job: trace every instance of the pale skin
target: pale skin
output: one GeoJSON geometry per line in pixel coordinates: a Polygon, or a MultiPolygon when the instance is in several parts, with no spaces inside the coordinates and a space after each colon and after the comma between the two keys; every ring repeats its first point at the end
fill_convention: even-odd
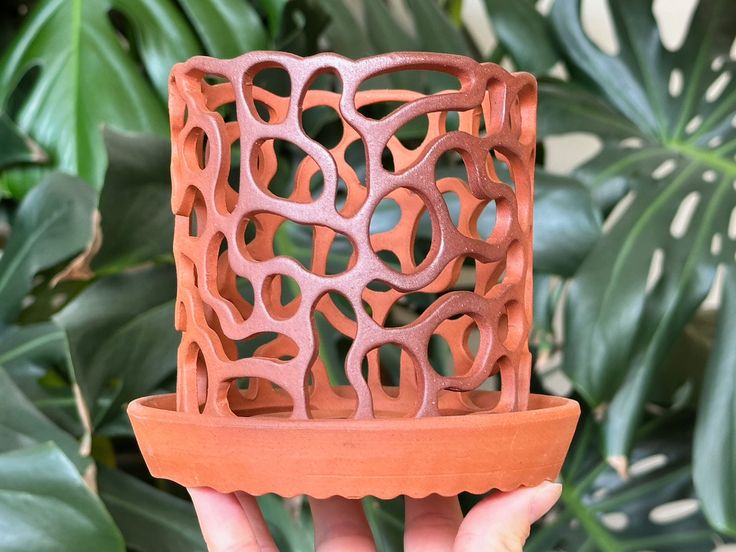
{"type": "MultiPolygon", "coordinates": [[[[483,499],[463,518],[457,498],[433,495],[423,499],[405,498],[405,521],[404,550],[408,552],[467,552],[474,551],[511,552],[521,551],[530,531],[531,524],[543,516],[558,501],[562,485],[546,482],[536,487],[526,488],[506,493],[495,493],[483,499]]],[[[208,549],[212,552],[277,551],[276,547],[254,497],[243,493],[222,494],[207,488],[191,488],[190,491],[208,549]]],[[[373,539],[360,502],[335,497],[323,500],[309,499],[315,530],[315,547],[318,552],[364,552],[376,550],[373,539]]]]}

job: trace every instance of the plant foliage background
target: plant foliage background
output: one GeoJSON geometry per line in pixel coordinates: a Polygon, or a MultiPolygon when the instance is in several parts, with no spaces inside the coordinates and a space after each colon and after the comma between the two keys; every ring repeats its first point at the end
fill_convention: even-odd
{"type": "MultiPolygon", "coordinates": [[[[0,550],[203,550],[192,506],[180,487],[148,477],[123,409],[136,396],[173,390],[178,336],[173,329],[174,272],[171,254],[166,97],[167,73],[172,64],[199,53],[229,58],[252,49],[281,49],[305,55],[328,49],[353,57],[398,50],[426,50],[464,54],[536,73],[540,82],[539,143],[535,223],[535,390],[559,392],[561,384],[584,405],[583,419],[562,476],[565,487],[559,506],[533,530],[528,550],[707,550],[736,536],[736,253],[736,45],[736,11],[731,0],[699,0],[682,45],[673,52],[662,45],[651,2],[644,0],[609,1],[618,49],[614,56],[599,49],[582,30],[579,0],[546,2],[485,0],[483,8],[499,41],[491,53],[483,53],[461,21],[461,0],[110,0],[5,1],[0,24],[0,395],[0,550]],[[545,147],[546,138],[573,133],[593,134],[602,146],[591,158],[564,175],[546,172],[553,150],[545,147]]],[[[311,524],[303,502],[266,496],[260,502],[282,550],[311,550],[311,524]]],[[[365,499],[365,509],[381,550],[401,549],[402,502],[365,499]]],[[[313,135],[330,138],[330,120],[311,121],[313,135]]],[[[299,254],[299,236],[289,236],[290,251],[299,254]]],[[[463,506],[470,507],[476,498],[463,496],[463,506]]],[[[419,83],[429,91],[442,83],[419,83]]],[[[437,349],[437,363],[450,353],[437,349]]]]}

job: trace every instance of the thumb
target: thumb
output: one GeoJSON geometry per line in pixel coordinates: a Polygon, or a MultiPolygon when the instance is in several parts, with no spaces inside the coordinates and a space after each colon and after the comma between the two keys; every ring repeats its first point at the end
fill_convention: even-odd
{"type": "Polygon", "coordinates": [[[515,552],[523,550],[523,546],[530,532],[530,526],[547,512],[559,498],[562,490],[561,484],[546,482],[536,487],[523,488],[507,493],[497,493],[486,498],[473,507],[461,524],[454,545],[454,552],[464,552],[480,550],[498,552],[515,552]]]}

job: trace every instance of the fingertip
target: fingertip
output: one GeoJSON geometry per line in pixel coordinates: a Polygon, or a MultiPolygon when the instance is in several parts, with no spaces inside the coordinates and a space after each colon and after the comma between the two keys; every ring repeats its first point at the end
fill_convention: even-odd
{"type": "Polygon", "coordinates": [[[546,481],[534,487],[524,487],[508,492],[499,492],[488,495],[479,502],[476,507],[487,504],[486,508],[502,508],[507,511],[510,508],[527,508],[530,515],[530,523],[534,523],[550,510],[561,496],[562,490],[562,484],[550,481],[546,481]]]}
{"type": "Polygon", "coordinates": [[[210,488],[206,487],[187,487],[186,489],[193,501],[217,500],[221,493],[210,488]]]}
{"type": "Polygon", "coordinates": [[[489,495],[472,508],[461,525],[455,543],[454,550],[464,552],[484,549],[503,550],[522,550],[524,543],[530,532],[530,526],[552,507],[559,497],[563,487],[556,483],[546,482],[534,487],[527,487],[508,492],[501,492],[489,495]]]}
{"type": "Polygon", "coordinates": [[[198,513],[201,509],[201,515],[207,515],[212,508],[221,507],[224,505],[230,506],[231,504],[235,504],[234,496],[222,493],[207,487],[192,487],[187,490],[198,513]]]}
{"type": "Polygon", "coordinates": [[[533,488],[534,492],[531,502],[530,511],[530,520],[532,524],[537,521],[551,509],[560,498],[562,491],[562,484],[547,481],[533,488]]]}

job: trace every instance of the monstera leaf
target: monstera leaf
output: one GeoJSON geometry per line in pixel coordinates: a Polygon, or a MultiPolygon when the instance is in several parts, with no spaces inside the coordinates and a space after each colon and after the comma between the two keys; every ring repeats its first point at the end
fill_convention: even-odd
{"type": "Polygon", "coordinates": [[[80,444],[73,436],[62,430],[40,412],[15,384],[2,367],[0,367],[0,386],[4,398],[0,406],[0,454],[33,445],[51,441],[72,461],[82,474],[89,464],[89,459],[81,456],[79,452],[80,444]]]}
{"type": "MultiPolygon", "coordinates": [[[[168,71],[173,64],[199,52],[196,39],[186,20],[171,2],[150,3],[139,0],[46,0],[34,9],[0,63],[0,105],[5,106],[20,128],[36,140],[49,153],[53,167],[77,174],[98,187],[102,182],[106,159],[100,126],[104,122],[129,130],[165,132],[167,127],[164,100],[168,71]],[[111,13],[130,27],[130,41],[139,49],[146,72],[141,72],[122,34],[112,25],[111,13]]],[[[15,170],[5,174],[0,186],[19,196],[36,182],[37,171],[15,170]]]]}
{"type": "Polygon", "coordinates": [[[115,470],[104,466],[99,466],[98,481],[100,497],[105,504],[124,537],[129,548],[143,552],[205,551],[206,547],[191,503],[166,493],[119,470],[115,470]]]}
{"type": "Polygon", "coordinates": [[[693,420],[686,415],[649,421],[638,435],[637,445],[631,454],[632,464],[630,478],[622,480],[598,452],[595,423],[589,422],[579,430],[562,475],[563,493],[555,512],[535,529],[523,550],[533,552],[553,550],[595,550],[615,552],[642,550],[656,550],[660,552],[704,552],[712,550],[720,537],[708,525],[694,496],[690,463],[690,443],[693,420]]]}
{"type": "Polygon", "coordinates": [[[262,25],[257,11],[250,3],[239,0],[210,0],[206,2],[199,0],[184,0],[180,3],[190,16],[192,21],[208,51],[211,55],[224,58],[235,57],[249,51],[266,49],[269,45],[266,31],[262,25]]]}
{"type": "Polygon", "coordinates": [[[90,406],[92,423],[97,426],[122,414],[123,404],[152,390],[175,371],[177,348],[180,338],[173,326],[174,312],[175,278],[173,266],[166,265],[122,273],[98,280],[87,288],[53,318],[66,331],[76,378],[85,401],[90,406]]]}
{"type": "Polygon", "coordinates": [[[90,491],[73,465],[55,445],[49,443],[0,454],[0,549],[11,551],[29,550],[40,551],[74,550],[83,551],[95,551],[99,550],[122,551],[125,547],[120,533],[99,499],[90,491]]]}
{"type": "Polygon", "coordinates": [[[24,299],[33,286],[33,278],[39,272],[65,260],[85,247],[92,236],[92,215],[96,198],[94,192],[81,180],[59,173],[51,173],[21,202],[16,212],[9,239],[0,258],[0,327],[13,322],[21,310],[24,299]]]}
{"type": "Polygon", "coordinates": [[[717,341],[709,359],[706,375],[701,397],[701,405],[695,432],[693,473],[696,490],[704,497],[703,508],[711,522],[721,530],[736,536],[736,493],[732,492],[736,485],[736,369],[736,342],[733,338],[733,323],[736,318],[736,271],[732,269],[725,274],[723,302],[717,326],[717,341]]]}
{"type": "Polygon", "coordinates": [[[101,221],[102,244],[100,249],[91,261],[91,268],[98,274],[112,273],[147,262],[171,257],[174,220],[170,205],[171,185],[169,171],[171,147],[169,141],[161,137],[138,133],[122,133],[107,129],[104,134],[109,158],[109,163],[103,188],[100,193],[99,206],[101,221]]]}
{"type": "Polygon", "coordinates": [[[736,86],[730,76],[736,63],[728,54],[736,35],[736,12],[729,0],[702,0],[695,11],[684,42],[676,52],[663,47],[650,3],[633,0],[609,2],[618,41],[618,55],[608,55],[590,41],[582,29],[579,1],[558,0],[549,16],[568,66],[578,85],[545,82],[540,89],[540,135],[580,132],[595,134],[604,144],[600,153],[577,169],[574,176],[589,188],[597,205],[607,218],[603,233],[571,281],[565,310],[565,369],[587,401],[605,411],[605,442],[608,455],[622,468],[647,401],[660,378],[676,377],[662,372],[663,359],[709,293],[719,264],[734,264],[736,151],[736,86]]]}
{"type": "MultiPolygon", "coordinates": [[[[167,133],[166,103],[168,74],[173,64],[200,53],[230,58],[253,49],[265,49],[277,45],[286,1],[256,2],[252,0],[156,0],[43,0],[34,8],[0,62],[0,110],[6,110],[22,131],[38,142],[49,155],[52,167],[76,174],[97,187],[101,186],[106,165],[106,158],[101,127],[105,123],[124,130],[167,133]],[[261,21],[258,5],[264,10],[267,23],[261,21]]],[[[22,168],[6,172],[0,180],[0,190],[19,197],[38,181],[39,169],[22,168]]],[[[33,155],[39,156],[42,150],[35,148],[33,155]]]]}
{"type": "Polygon", "coordinates": [[[8,166],[21,163],[39,163],[47,160],[47,156],[36,143],[22,133],[6,114],[0,112],[0,169],[4,169],[8,166]]]}

